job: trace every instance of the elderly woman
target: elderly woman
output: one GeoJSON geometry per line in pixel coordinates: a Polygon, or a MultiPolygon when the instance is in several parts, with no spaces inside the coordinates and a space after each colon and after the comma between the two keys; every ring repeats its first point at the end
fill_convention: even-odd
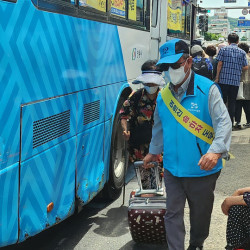
{"type": "MultiPolygon", "coordinates": [[[[149,145],[152,136],[153,116],[156,104],[156,99],[161,86],[165,85],[165,82],[162,76],[162,72],[157,68],[155,60],[149,60],[144,63],[141,68],[142,74],[132,83],[137,84],[141,83],[144,87],[132,93],[129,97],[124,103],[120,113],[121,124],[123,129],[123,135],[128,142],[129,159],[132,163],[136,161],[142,160],[147,154],[149,149],[149,145]]],[[[140,169],[143,189],[147,189],[154,188],[153,180],[150,168],[146,170],[142,168],[140,169]]]]}
{"type": "Polygon", "coordinates": [[[243,249],[250,250],[250,187],[240,189],[236,190],[233,195],[226,198],[222,204],[222,210],[225,215],[228,215],[227,230],[226,236],[227,238],[227,244],[226,249],[229,250],[243,249]]]}

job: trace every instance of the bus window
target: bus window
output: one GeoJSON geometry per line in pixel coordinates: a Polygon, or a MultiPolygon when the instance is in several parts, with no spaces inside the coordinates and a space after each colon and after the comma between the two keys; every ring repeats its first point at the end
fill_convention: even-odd
{"type": "Polygon", "coordinates": [[[158,1],[153,1],[152,4],[152,21],[151,25],[152,27],[156,27],[157,25],[158,8],[158,1]]]}
{"type": "Polygon", "coordinates": [[[18,1],[16,0],[2,0],[5,1],[15,3],[18,1]]]}
{"type": "Polygon", "coordinates": [[[74,4],[74,0],[61,0],[61,1],[69,3],[74,4]]]}
{"type": "Polygon", "coordinates": [[[136,0],[138,1],[133,0],[129,0],[128,3],[128,11],[129,9],[128,15],[128,19],[131,20],[139,22],[141,22],[143,25],[144,15],[143,0],[136,0]]]}
{"type": "Polygon", "coordinates": [[[186,20],[185,25],[185,33],[189,36],[190,36],[191,28],[190,29],[191,25],[191,5],[186,5],[186,17],[185,22],[186,20]]]}
{"type": "Polygon", "coordinates": [[[79,6],[86,7],[94,8],[94,9],[104,12],[106,12],[106,6],[107,0],[101,0],[97,1],[95,0],[79,0],[79,6]]]}
{"type": "Polygon", "coordinates": [[[73,16],[77,15],[76,14],[76,5],[75,7],[76,0],[59,0],[55,1],[47,0],[32,0],[33,4],[38,7],[38,9],[44,10],[48,10],[53,12],[65,14],[73,16]]]}
{"type": "Polygon", "coordinates": [[[125,0],[111,0],[110,11],[112,15],[124,18],[126,18],[126,9],[125,0]]]}

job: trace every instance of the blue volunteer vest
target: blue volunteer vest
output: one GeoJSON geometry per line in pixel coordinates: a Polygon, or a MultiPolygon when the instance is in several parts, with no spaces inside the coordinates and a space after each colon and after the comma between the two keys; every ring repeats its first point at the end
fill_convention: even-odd
{"type": "MultiPolygon", "coordinates": [[[[198,164],[202,154],[206,154],[210,145],[197,137],[184,128],[181,124],[177,122],[166,106],[159,91],[157,102],[159,116],[162,124],[164,145],[163,160],[164,168],[171,172],[174,176],[181,177],[200,177],[210,175],[216,173],[222,168],[222,160],[219,158],[217,165],[210,171],[201,170],[198,164]]],[[[212,121],[209,112],[208,100],[210,87],[214,84],[211,80],[193,73],[192,74],[188,88],[181,101],[182,106],[194,115],[212,127],[212,121]]],[[[192,127],[196,125],[191,122],[193,121],[188,121],[192,127]]]]}

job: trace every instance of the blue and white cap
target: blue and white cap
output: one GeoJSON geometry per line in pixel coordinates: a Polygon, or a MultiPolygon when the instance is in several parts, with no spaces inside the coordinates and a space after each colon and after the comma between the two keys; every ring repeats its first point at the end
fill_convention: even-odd
{"type": "Polygon", "coordinates": [[[187,44],[182,40],[178,39],[173,39],[163,44],[160,48],[160,59],[157,64],[157,65],[165,63],[168,64],[177,62],[181,57],[184,53],[187,54],[189,54],[189,48],[187,44]]]}

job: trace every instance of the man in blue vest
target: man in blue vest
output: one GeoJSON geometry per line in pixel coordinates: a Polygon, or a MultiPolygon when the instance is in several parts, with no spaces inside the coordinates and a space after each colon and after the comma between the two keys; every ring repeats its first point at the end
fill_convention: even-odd
{"type": "Polygon", "coordinates": [[[184,250],[185,227],[183,218],[185,202],[188,201],[190,212],[190,244],[187,250],[199,250],[203,249],[203,244],[209,233],[210,222],[214,199],[214,191],[217,179],[220,174],[222,166],[222,158],[229,158],[228,153],[230,145],[232,124],[229,115],[218,88],[212,81],[202,76],[193,73],[191,69],[192,63],[192,57],[190,57],[188,45],[183,41],[179,39],[173,39],[161,46],[160,51],[161,58],[158,63],[165,72],[165,76],[170,83],[159,93],[157,100],[157,104],[154,115],[154,123],[149,153],[144,159],[144,168],[151,167],[149,162],[156,160],[157,154],[163,153],[164,178],[167,196],[167,210],[165,218],[165,224],[169,250],[184,250]]]}

